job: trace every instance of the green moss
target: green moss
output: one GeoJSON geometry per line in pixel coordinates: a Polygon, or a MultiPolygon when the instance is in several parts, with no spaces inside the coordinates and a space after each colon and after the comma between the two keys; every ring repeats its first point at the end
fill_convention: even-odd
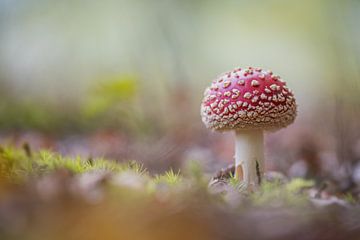
{"type": "MultiPolygon", "coordinates": [[[[10,181],[17,182],[25,181],[27,177],[34,177],[43,175],[61,169],[65,169],[74,174],[79,174],[91,171],[108,171],[114,173],[118,173],[126,171],[131,171],[141,175],[148,175],[147,171],[142,164],[132,161],[124,163],[120,163],[102,158],[90,159],[83,158],[79,156],[75,157],[67,157],[50,151],[44,150],[28,154],[29,150],[7,147],[5,148],[1,148],[0,155],[0,176],[10,181]]],[[[149,178],[149,185],[165,184],[169,186],[174,186],[182,182],[182,178],[179,172],[174,172],[172,169],[160,175],[156,175],[152,178],[149,178]]]]}
{"type": "Polygon", "coordinates": [[[245,183],[236,178],[235,177],[231,172],[230,175],[230,179],[229,177],[228,181],[230,185],[231,186],[240,192],[244,192],[246,189],[245,183]]]}
{"type": "Polygon", "coordinates": [[[256,205],[285,205],[296,206],[303,205],[307,203],[307,197],[305,193],[304,194],[304,189],[310,188],[310,187],[314,186],[314,182],[312,181],[297,178],[292,180],[288,183],[284,184],[279,181],[270,182],[266,181],[263,182],[259,190],[253,193],[251,197],[252,202],[256,205]]]}
{"type": "Polygon", "coordinates": [[[171,169],[171,170],[165,172],[164,174],[160,175],[156,175],[154,179],[154,183],[159,184],[159,183],[163,183],[171,186],[179,184],[182,180],[182,178],[180,175],[180,171],[176,173],[171,169]]]}
{"type": "Polygon", "coordinates": [[[349,192],[349,193],[344,194],[343,199],[347,202],[351,204],[356,204],[357,202],[357,201],[353,194],[349,192]]]}
{"type": "Polygon", "coordinates": [[[60,169],[65,169],[75,174],[80,173],[97,170],[102,170],[114,172],[129,171],[133,171],[139,174],[146,174],[146,171],[142,165],[133,161],[126,163],[119,163],[101,158],[93,159],[86,159],[79,156],[75,157],[65,157],[49,151],[41,151],[33,153],[30,155],[25,151],[21,149],[16,149],[8,147],[4,148],[1,148],[0,155],[0,177],[13,181],[17,181],[22,180],[29,176],[36,176],[60,169]]]}
{"type": "Polygon", "coordinates": [[[40,171],[52,171],[58,169],[64,168],[74,173],[82,173],[87,171],[98,170],[107,170],[117,172],[124,170],[129,167],[123,164],[119,164],[115,162],[102,159],[98,159],[92,160],[84,159],[78,156],[76,157],[63,157],[58,154],[53,153],[48,151],[40,151],[37,158],[38,159],[34,162],[40,167],[40,171]]]}
{"type": "Polygon", "coordinates": [[[290,192],[291,193],[295,193],[295,194],[300,192],[305,189],[313,187],[315,183],[311,180],[308,180],[300,178],[294,178],[296,179],[292,179],[287,185],[286,183],[286,190],[290,192]]]}
{"type": "MultiPolygon", "coordinates": [[[[17,149],[9,147],[1,148],[0,155],[0,177],[13,181],[21,181],[30,176],[38,176],[61,169],[65,169],[74,174],[84,173],[85,172],[102,170],[117,173],[125,171],[132,171],[140,175],[144,175],[148,174],[147,170],[143,166],[143,165],[134,161],[130,161],[126,163],[117,163],[117,162],[100,158],[94,159],[87,159],[79,156],[75,157],[66,157],[50,151],[44,150],[28,154],[29,150],[25,151],[27,149],[17,149]]],[[[180,183],[182,179],[179,172],[174,172],[172,169],[160,175],[156,175],[150,180],[155,184],[164,183],[170,186],[173,186],[180,183]]]]}
{"type": "MultiPolygon", "coordinates": [[[[43,151],[33,152],[28,146],[21,149],[17,149],[9,147],[2,148],[0,145],[0,180],[4,180],[17,183],[23,183],[30,177],[35,177],[50,173],[57,170],[64,169],[74,174],[74,175],[92,171],[107,171],[113,173],[118,173],[126,171],[131,171],[144,176],[144,180],[142,192],[149,196],[153,193],[157,192],[161,195],[171,192],[186,191],[187,194],[192,194],[201,192],[204,198],[210,198],[211,194],[208,191],[208,180],[201,169],[196,165],[190,167],[183,175],[173,170],[169,170],[162,174],[151,176],[142,165],[134,161],[124,163],[120,163],[100,158],[93,159],[89,159],[78,156],[76,157],[68,157],[49,151],[43,151]],[[171,190],[176,188],[176,191],[171,190]]],[[[232,176],[228,179],[228,183],[235,189],[240,192],[244,192],[252,204],[256,206],[305,206],[308,202],[308,197],[305,190],[314,186],[314,182],[302,179],[294,179],[287,183],[279,181],[264,181],[258,190],[251,193],[247,192],[242,182],[232,176]]],[[[350,204],[355,202],[354,197],[349,194],[343,196],[350,204]]]]}

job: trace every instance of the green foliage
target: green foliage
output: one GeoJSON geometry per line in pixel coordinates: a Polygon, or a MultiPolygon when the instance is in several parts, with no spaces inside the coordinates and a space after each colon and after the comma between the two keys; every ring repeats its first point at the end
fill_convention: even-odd
{"type": "Polygon", "coordinates": [[[259,191],[254,192],[251,196],[252,202],[256,205],[272,205],[276,206],[281,205],[286,205],[297,206],[306,204],[307,200],[307,196],[304,194],[303,190],[314,186],[314,182],[309,180],[301,179],[293,179],[288,183],[284,184],[279,181],[270,182],[265,180],[260,187],[259,191]]]}
{"type": "Polygon", "coordinates": [[[184,170],[184,178],[186,177],[189,181],[193,182],[194,186],[197,190],[202,189],[207,189],[209,180],[207,176],[204,173],[201,165],[198,161],[192,160],[188,160],[184,170]]]}
{"type": "Polygon", "coordinates": [[[90,171],[98,171],[98,170],[114,172],[133,171],[139,174],[146,174],[146,171],[142,165],[133,161],[126,163],[119,163],[101,158],[95,159],[86,159],[79,157],[65,157],[49,151],[42,151],[34,153],[30,158],[25,151],[12,148],[1,148],[0,155],[0,177],[15,181],[21,180],[29,176],[36,176],[40,175],[61,169],[65,169],[75,174],[78,173],[82,173],[90,171]]]}
{"type": "MultiPolygon", "coordinates": [[[[107,171],[115,173],[126,171],[131,171],[141,175],[147,175],[148,173],[142,164],[132,161],[124,163],[119,163],[101,158],[95,159],[86,159],[79,156],[75,157],[67,157],[45,150],[33,153],[32,153],[30,157],[26,150],[7,147],[5,148],[0,148],[0,176],[12,180],[20,180],[30,176],[37,176],[61,169],[65,169],[75,174],[93,171],[107,171]]],[[[161,183],[165,183],[172,186],[181,182],[182,178],[180,172],[176,172],[170,170],[161,175],[156,175],[153,180],[156,184],[161,183]]]]}
{"type": "Polygon", "coordinates": [[[0,127],[3,129],[11,129],[13,128],[18,130],[21,129],[41,129],[45,131],[50,130],[51,126],[57,125],[61,122],[57,116],[58,115],[56,111],[54,111],[54,107],[52,108],[44,104],[37,104],[33,102],[29,101],[16,101],[12,100],[12,101],[2,99],[0,105],[0,113],[1,117],[0,120],[0,127]]]}
{"type": "Polygon", "coordinates": [[[21,176],[26,176],[32,172],[32,165],[25,153],[24,151],[19,151],[9,148],[1,148],[0,155],[0,178],[12,179],[17,180],[21,176]]]}
{"type": "Polygon", "coordinates": [[[85,103],[83,109],[83,114],[87,117],[94,117],[103,114],[117,106],[122,103],[130,104],[129,102],[133,101],[135,96],[137,92],[137,82],[135,77],[127,75],[122,75],[118,76],[112,77],[110,79],[102,80],[101,84],[95,86],[90,92],[89,97],[85,103]]]}
{"type": "MultiPolygon", "coordinates": [[[[131,171],[143,179],[143,182],[139,185],[137,178],[123,180],[125,185],[136,186],[142,188],[142,192],[150,197],[154,193],[170,197],[168,193],[177,194],[178,190],[182,191],[186,190],[185,194],[197,194],[205,199],[210,197],[207,185],[208,180],[204,180],[204,175],[198,165],[189,166],[189,171],[182,177],[180,171],[176,172],[172,169],[162,174],[150,176],[142,164],[132,161],[124,163],[119,163],[101,158],[95,159],[88,159],[80,157],[67,157],[53,152],[47,151],[32,152],[28,146],[24,145],[24,149],[16,149],[8,147],[4,148],[0,147],[0,180],[5,180],[16,183],[22,183],[31,178],[51,173],[58,170],[65,169],[74,175],[88,172],[101,171],[105,171],[114,174],[131,171]],[[176,191],[171,190],[176,189],[176,191]]],[[[262,185],[256,191],[250,192],[246,191],[244,183],[231,176],[228,180],[229,185],[241,193],[247,193],[243,196],[248,198],[253,206],[293,206],[298,207],[308,205],[308,197],[305,190],[315,186],[313,181],[298,178],[286,183],[279,181],[263,181],[262,185]]],[[[355,199],[350,193],[342,197],[350,203],[355,203],[355,199]]],[[[122,191],[120,195],[125,194],[122,191]]]]}
{"type": "Polygon", "coordinates": [[[140,175],[144,175],[148,173],[146,169],[144,168],[143,164],[137,162],[133,160],[129,162],[128,162],[123,170],[129,170],[134,172],[140,175]]]}
{"type": "Polygon", "coordinates": [[[100,83],[93,87],[84,98],[79,101],[60,102],[52,101],[43,101],[42,98],[38,99],[15,99],[4,96],[0,96],[1,99],[0,104],[0,128],[4,130],[12,129],[21,130],[40,130],[43,132],[53,132],[58,133],[64,131],[69,131],[73,132],[77,130],[81,131],[91,129],[96,129],[100,127],[116,126],[116,128],[122,127],[126,130],[137,122],[138,114],[135,110],[135,99],[139,89],[138,85],[138,81],[135,76],[122,74],[99,79],[100,83]],[[94,123],[96,118],[96,126],[94,123]]]}
{"type": "Polygon", "coordinates": [[[353,194],[351,193],[346,193],[345,195],[344,193],[343,199],[347,202],[351,204],[356,204],[357,202],[357,201],[353,194]]]}
{"type": "Polygon", "coordinates": [[[128,100],[133,99],[137,92],[137,83],[136,85],[137,80],[136,77],[129,75],[119,75],[110,78],[105,81],[94,89],[95,94],[102,97],[112,98],[120,100],[128,100]]]}
{"type": "Polygon", "coordinates": [[[163,183],[167,184],[168,185],[173,186],[178,184],[182,181],[182,177],[180,175],[180,171],[176,173],[171,169],[171,170],[165,172],[164,174],[160,175],[156,175],[154,181],[156,184],[163,183]]]}
{"type": "Polygon", "coordinates": [[[141,106],[139,105],[137,96],[139,92],[138,80],[135,76],[129,75],[117,75],[100,79],[98,84],[91,89],[80,107],[80,117],[83,121],[85,126],[90,129],[99,128],[99,127],[120,129],[123,133],[142,134],[149,128],[148,122],[141,113],[141,106]]]}
{"type": "Polygon", "coordinates": [[[235,177],[231,172],[230,174],[230,178],[228,180],[229,184],[234,188],[238,190],[240,192],[242,192],[246,190],[245,185],[245,183],[236,178],[235,177]]]}
{"type": "Polygon", "coordinates": [[[286,185],[286,190],[290,192],[291,193],[298,193],[302,191],[304,189],[310,188],[314,186],[314,181],[310,180],[308,180],[300,178],[296,178],[292,180],[287,184],[286,185]]]}
{"type": "Polygon", "coordinates": [[[52,171],[63,168],[68,170],[74,173],[81,173],[94,170],[106,170],[114,172],[118,172],[127,169],[127,165],[119,164],[115,162],[102,159],[97,159],[89,161],[82,158],[78,156],[74,158],[68,157],[63,157],[58,154],[53,153],[48,151],[40,151],[37,159],[35,162],[41,171],[46,172],[52,171]]]}

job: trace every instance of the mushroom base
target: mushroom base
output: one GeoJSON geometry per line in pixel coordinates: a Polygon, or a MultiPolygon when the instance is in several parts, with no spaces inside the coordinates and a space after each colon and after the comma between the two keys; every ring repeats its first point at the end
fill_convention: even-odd
{"type": "Polygon", "coordinates": [[[239,130],[235,132],[236,136],[235,141],[235,178],[239,180],[244,182],[246,186],[251,188],[257,186],[261,184],[262,177],[264,173],[264,134],[262,130],[253,130],[243,131],[239,130]]]}

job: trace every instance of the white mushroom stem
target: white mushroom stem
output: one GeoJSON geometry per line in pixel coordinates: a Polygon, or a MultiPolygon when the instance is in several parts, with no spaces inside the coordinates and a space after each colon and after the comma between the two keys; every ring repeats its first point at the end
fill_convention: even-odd
{"type": "Polygon", "coordinates": [[[254,187],[256,188],[261,182],[264,171],[264,135],[263,131],[259,130],[238,130],[234,133],[236,134],[235,147],[235,178],[245,183],[246,187],[250,188],[254,187]]]}

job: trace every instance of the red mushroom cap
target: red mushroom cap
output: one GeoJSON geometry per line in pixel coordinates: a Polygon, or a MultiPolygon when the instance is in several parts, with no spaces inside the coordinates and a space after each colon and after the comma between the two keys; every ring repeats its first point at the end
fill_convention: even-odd
{"type": "Polygon", "coordinates": [[[272,130],[284,127],[292,123],[295,119],[297,106],[292,91],[286,87],[286,83],[278,76],[273,75],[272,71],[265,71],[259,68],[254,68],[250,67],[244,69],[238,68],[232,71],[223,74],[213,81],[211,86],[206,89],[204,93],[204,98],[201,105],[201,112],[202,120],[207,127],[214,130],[228,130],[239,129],[248,130],[253,129],[272,130]]]}

